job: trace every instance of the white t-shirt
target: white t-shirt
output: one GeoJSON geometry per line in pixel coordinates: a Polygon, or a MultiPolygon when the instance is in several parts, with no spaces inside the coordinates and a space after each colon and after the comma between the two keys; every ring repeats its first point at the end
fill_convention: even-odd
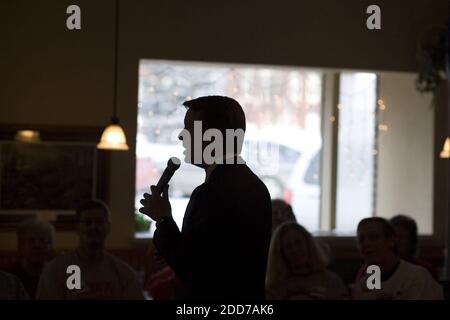
{"type": "Polygon", "coordinates": [[[373,300],[377,299],[382,300],[443,300],[443,290],[441,285],[434,280],[429,271],[422,267],[421,266],[412,264],[401,259],[399,265],[393,275],[386,280],[381,282],[381,289],[368,290],[366,282],[367,277],[363,277],[358,281],[355,284],[353,288],[353,295],[354,299],[363,300],[373,300]]]}
{"type": "Polygon", "coordinates": [[[85,300],[122,299],[126,300],[133,299],[139,300],[144,298],[142,289],[140,288],[135,271],[127,264],[118,258],[106,253],[101,261],[94,263],[83,262],[74,250],[61,254],[46,265],[41,275],[37,290],[37,299],[68,300],[80,299],[85,300]],[[80,267],[81,275],[81,289],[67,289],[67,278],[73,274],[65,273],[69,265],[76,265],[80,267]]]}

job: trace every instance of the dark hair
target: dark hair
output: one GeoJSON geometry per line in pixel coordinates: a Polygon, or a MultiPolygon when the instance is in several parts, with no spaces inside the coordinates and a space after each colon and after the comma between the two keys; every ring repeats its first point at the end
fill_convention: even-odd
{"type": "Polygon", "coordinates": [[[107,205],[104,201],[96,199],[92,199],[94,200],[88,200],[84,202],[78,207],[76,211],[76,215],[77,221],[80,221],[82,213],[90,209],[101,208],[104,212],[107,220],[110,221],[110,211],[107,205]]]}
{"type": "Polygon", "coordinates": [[[370,218],[366,218],[362,219],[358,224],[357,229],[358,231],[362,225],[366,223],[374,222],[378,222],[382,227],[383,232],[386,238],[395,238],[395,230],[391,224],[390,225],[389,221],[384,218],[378,217],[368,217],[370,218]]]}
{"type": "Polygon", "coordinates": [[[278,199],[273,199],[271,200],[272,206],[272,213],[273,215],[275,211],[280,211],[285,215],[286,219],[286,220],[282,222],[288,221],[292,220],[296,222],[296,217],[294,213],[291,205],[285,201],[277,198],[278,199]]]}
{"type": "Polygon", "coordinates": [[[244,132],[246,128],[246,121],[244,112],[240,104],[235,100],[229,97],[223,96],[214,95],[210,96],[205,96],[183,102],[183,106],[194,111],[201,112],[204,123],[204,129],[215,128],[219,130],[225,135],[227,129],[235,129],[233,130],[242,129],[244,132]]]}
{"type": "Polygon", "coordinates": [[[415,254],[417,248],[418,240],[418,228],[416,223],[414,219],[405,215],[400,214],[393,217],[389,220],[390,224],[394,226],[395,227],[400,227],[405,229],[408,231],[410,239],[413,244],[413,246],[411,254],[415,254]]]}

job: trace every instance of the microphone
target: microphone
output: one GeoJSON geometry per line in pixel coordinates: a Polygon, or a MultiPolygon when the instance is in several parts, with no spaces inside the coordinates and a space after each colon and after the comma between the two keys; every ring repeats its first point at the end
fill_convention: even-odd
{"type": "Polygon", "coordinates": [[[177,157],[173,157],[169,159],[167,163],[167,167],[165,169],[156,186],[157,194],[160,195],[165,187],[168,183],[174,174],[176,170],[180,167],[181,163],[180,159],[176,158],[177,157]]]}

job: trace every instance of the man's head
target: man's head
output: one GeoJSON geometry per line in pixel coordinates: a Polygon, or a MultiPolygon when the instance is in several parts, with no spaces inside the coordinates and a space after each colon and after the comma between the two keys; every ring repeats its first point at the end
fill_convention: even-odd
{"type": "Polygon", "coordinates": [[[374,217],[370,218],[367,218],[360,221],[357,228],[357,233],[358,247],[365,263],[370,264],[382,265],[386,260],[396,256],[397,254],[395,233],[394,229],[386,219],[378,217],[374,217]]]}
{"type": "Polygon", "coordinates": [[[274,232],[277,227],[283,223],[287,221],[296,221],[296,218],[293,212],[293,210],[290,204],[289,204],[283,200],[279,199],[273,199],[272,202],[272,232],[274,232]]]}
{"type": "Polygon", "coordinates": [[[216,142],[222,146],[222,154],[212,154],[216,157],[223,157],[227,151],[233,154],[238,154],[241,152],[246,124],[245,115],[243,109],[237,101],[231,98],[223,96],[204,96],[192,100],[186,101],[182,104],[188,109],[184,121],[184,130],[179,134],[179,139],[183,141],[183,146],[186,150],[185,151],[186,162],[191,163],[203,167],[205,162],[203,156],[204,150],[210,143],[215,141],[216,137],[204,137],[205,131],[220,133],[223,139],[222,143],[216,142]],[[199,125],[201,121],[201,132],[194,132],[195,124],[199,125]],[[240,137],[233,136],[226,141],[227,133],[229,137],[232,132],[240,137]],[[234,147],[230,148],[232,142],[234,147]],[[205,139],[210,141],[202,141],[205,139]]]}
{"type": "Polygon", "coordinates": [[[78,224],[78,234],[80,238],[80,244],[87,247],[94,246],[103,246],[106,238],[110,231],[110,211],[106,204],[100,200],[88,200],[79,206],[76,213],[78,224]]]}
{"type": "Polygon", "coordinates": [[[33,220],[29,220],[21,224],[17,230],[18,248],[21,260],[27,264],[38,266],[43,266],[50,257],[52,253],[54,236],[55,231],[53,226],[47,221],[33,220]]]}
{"type": "Polygon", "coordinates": [[[403,215],[396,215],[390,219],[390,223],[394,228],[396,233],[397,241],[397,247],[399,256],[407,260],[413,259],[415,256],[417,251],[418,237],[418,230],[416,222],[411,218],[407,216],[403,215]]]}

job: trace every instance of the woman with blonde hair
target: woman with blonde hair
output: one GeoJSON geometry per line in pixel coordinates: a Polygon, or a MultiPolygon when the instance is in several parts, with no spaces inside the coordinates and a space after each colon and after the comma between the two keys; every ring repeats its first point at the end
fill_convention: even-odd
{"type": "Polygon", "coordinates": [[[273,234],[270,248],[266,282],[266,294],[268,299],[343,299],[347,294],[347,290],[341,278],[336,274],[326,269],[326,260],[325,256],[318,246],[313,236],[302,226],[291,220],[280,225],[273,234]]]}

